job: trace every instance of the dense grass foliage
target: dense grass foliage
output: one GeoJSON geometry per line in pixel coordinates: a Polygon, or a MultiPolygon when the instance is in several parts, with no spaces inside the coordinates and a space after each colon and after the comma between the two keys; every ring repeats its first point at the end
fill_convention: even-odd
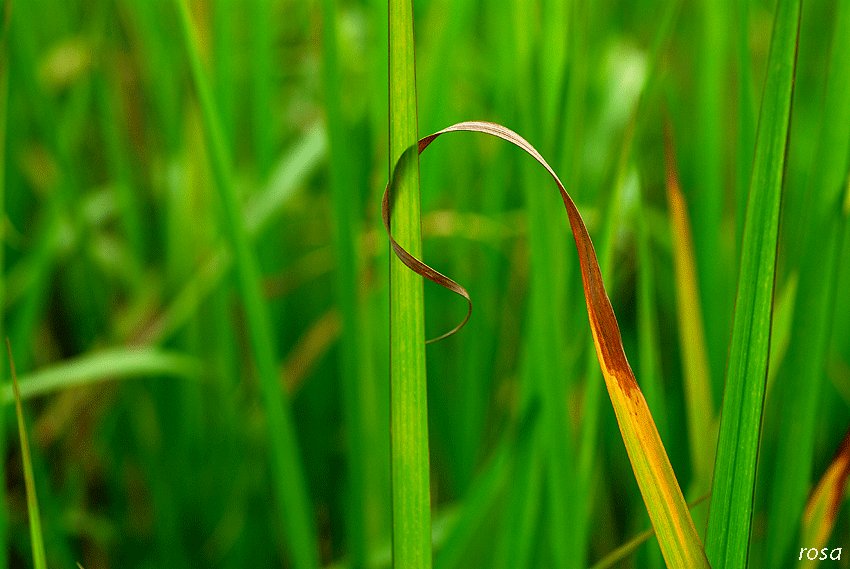
{"type": "MultiPolygon", "coordinates": [[[[420,358],[421,343],[454,327],[464,317],[467,302],[430,283],[391,311],[423,309],[424,327],[390,337],[390,272],[397,276],[380,218],[380,199],[394,162],[412,140],[466,119],[506,124],[533,144],[557,172],[587,224],[629,359],[687,501],[694,502],[710,491],[716,458],[741,447],[758,465],[729,462],[732,483],[740,466],[755,489],[734,507],[751,511],[749,537],[730,543],[729,560],[749,556],[749,568],[798,566],[801,548],[845,548],[835,567],[850,567],[850,509],[842,493],[842,461],[830,468],[850,423],[850,248],[845,224],[850,207],[850,6],[846,0],[802,3],[789,131],[780,171],[755,160],[760,124],[781,124],[768,58],[785,1],[551,2],[414,1],[416,76],[402,75],[408,123],[399,141],[390,140],[389,5],[375,1],[29,0],[3,3],[0,31],[0,194],[4,203],[0,329],[9,338],[19,378],[48,567],[390,567],[394,491],[412,491],[426,532],[428,486],[434,566],[498,568],[664,567],[656,538],[636,542],[621,559],[608,556],[650,526],[593,348],[575,248],[557,188],[534,160],[502,141],[466,133],[439,139],[421,159],[421,221],[422,258],[469,290],[475,308],[461,332],[425,348],[425,377],[393,384],[393,397],[411,386],[398,418],[418,421],[416,449],[397,436],[392,454],[409,453],[431,473],[405,489],[403,471],[391,475],[390,352],[420,358]],[[766,207],[778,231],[773,287],[741,267],[766,207]],[[746,404],[726,400],[727,359],[744,360],[768,353],[767,370],[733,379],[746,404]],[[750,422],[746,443],[714,434],[728,405],[750,422]],[[757,289],[770,311],[752,321],[735,312],[742,290],[757,289]],[[780,183],[778,204],[752,192],[755,171],[780,183]],[[827,470],[832,474],[816,504],[806,509],[809,496],[827,470]],[[757,346],[733,333],[733,323],[762,337],[757,346]],[[804,511],[823,512],[826,520],[803,523],[804,511]],[[753,418],[762,390],[763,418],[753,418]]],[[[6,412],[0,567],[33,567],[23,467],[7,361],[0,369],[6,412]]],[[[716,505],[706,499],[690,511],[703,540],[716,505]]]]}

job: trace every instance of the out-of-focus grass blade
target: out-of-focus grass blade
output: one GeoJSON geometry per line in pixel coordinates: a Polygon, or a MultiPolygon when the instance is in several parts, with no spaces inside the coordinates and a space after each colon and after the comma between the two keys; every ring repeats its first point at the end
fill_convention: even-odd
{"type": "Polygon", "coordinates": [[[729,353],[705,550],[714,569],[744,568],[747,563],[759,438],[767,372],[775,274],[779,217],[796,61],[796,52],[801,7],[799,0],[778,0],[769,57],[768,72],[763,95],[743,239],[736,303],[729,353]]]}
{"type": "Polygon", "coordinates": [[[673,254],[675,274],[677,312],[679,317],[679,333],[683,363],[687,412],[689,445],[697,492],[703,492],[709,490],[716,446],[716,428],[711,390],[710,371],[706,349],[696,265],[686,202],[679,185],[671,136],[668,127],[666,139],[667,175],[667,193],[673,241],[673,254]]]}
{"type": "Polygon", "coordinates": [[[341,328],[339,374],[348,449],[346,534],[349,553],[353,567],[357,569],[365,566],[368,550],[381,533],[381,518],[371,514],[370,505],[381,501],[380,489],[375,485],[376,477],[370,472],[380,461],[371,442],[381,435],[373,430],[369,416],[374,414],[375,401],[371,399],[367,326],[363,315],[358,283],[360,276],[358,241],[360,229],[359,187],[351,164],[355,159],[347,149],[351,148],[350,137],[342,109],[341,67],[338,61],[337,22],[337,0],[322,0],[323,71],[325,94],[325,109],[328,133],[330,186],[333,198],[335,227],[334,246],[336,253],[336,297],[339,310],[337,319],[341,328]]]}
{"type": "Polygon", "coordinates": [[[463,500],[462,509],[446,534],[446,539],[440,548],[434,564],[434,569],[454,569],[460,567],[466,550],[479,541],[477,537],[483,523],[507,481],[510,470],[514,468],[522,453],[521,449],[532,443],[531,437],[538,419],[540,405],[538,400],[533,400],[520,423],[507,434],[487,466],[471,486],[463,500]]]}
{"type": "MultiPolygon", "coordinates": [[[[808,548],[820,549],[826,546],[834,526],[838,509],[844,496],[850,471],[850,429],[848,429],[835,458],[828,468],[810,497],[804,512],[802,528],[802,534],[800,543],[808,548]]],[[[819,561],[810,561],[804,556],[798,566],[805,567],[813,566],[819,561]]]]}
{"type": "Polygon", "coordinates": [[[40,516],[38,506],[32,464],[30,457],[28,440],[19,391],[16,372],[12,355],[11,346],[7,337],[7,346],[10,362],[13,388],[14,388],[16,412],[22,452],[22,458],[24,473],[33,559],[34,569],[47,569],[46,558],[44,547],[40,516]]]}
{"type": "Polygon", "coordinates": [[[319,565],[313,514],[293,420],[288,403],[284,401],[277,370],[276,348],[273,331],[262,295],[259,266],[250,242],[245,222],[241,214],[242,208],[233,181],[231,158],[209,82],[201,64],[200,47],[187,0],[174,0],[180,17],[180,26],[201,111],[212,173],[221,202],[226,234],[233,250],[240,295],[245,314],[251,348],[256,366],[267,425],[274,496],[279,514],[284,521],[284,529],[293,566],[297,569],[313,569],[319,565]]]}
{"type": "Polygon", "coordinates": [[[327,152],[327,134],[323,125],[316,123],[306,130],[302,136],[280,159],[270,175],[267,183],[263,189],[250,199],[244,209],[245,225],[250,235],[257,236],[289,200],[301,186],[304,179],[311,174],[327,152]]]}
{"type": "MultiPolygon", "coordinates": [[[[200,361],[187,356],[157,348],[117,348],[81,356],[67,360],[57,365],[25,375],[20,378],[20,395],[22,399],[34,397],[62,389],[86,385],[107,380],[153,375],[166,375],[191,379],[197,379],[201,371],[200,361]]],[[[0,402],[9,403],[14,402],[14,394],[11,386],[5,385],[0,393],[0,402]]]]}
{"type": "MultiPolygon", "coordinates": [[[[420,140],[419,153],[441,134],[456,131],[482,132],[501,138],[522,148],[544,166],[557,183],[566,208],[578,251],[589,319],[598,359],[634,472],[667,565],[671,568],[694,569],[709,566],[682,493],[644,398],[638,386],[623,350],[619,328],[604,287],[593,245],[579,212],[556,174],[537,151],[524,139],[509,129],[493,123],[473,121],[456,124],[420,140]]],[[[386,216],[390,199],[389,184],[382,201],[385,224],[394,250],[404,264],[423,276],[468,298],[465,290],[409,254],[393,238],[386,216]]]]}

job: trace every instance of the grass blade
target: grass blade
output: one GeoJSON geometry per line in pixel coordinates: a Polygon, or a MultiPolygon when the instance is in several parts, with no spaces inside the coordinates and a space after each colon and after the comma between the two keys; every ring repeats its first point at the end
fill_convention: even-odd
{"type": "MultiPolygon", "coordinates": [[[[390,256],[390,351],[391,453],[393,566],[398,569],[427,569],[432,567],[429,462],[424,327],[423,283],[419,275],[404,269],[397,257],[390,256]]],[[[384,214],[400,244],[416,256],[422,257],[418,154],[415,150],[417,139],[417,114],[412,0],[389,0],[389,150],[390,182],[394,195],[392,207],[387,204],[384,214]]]]}
{"type": "MultiPolygon", "coordinates": [[[[67,360],[55,366],[51,366],[20,377],[20,398],[26,399],[73,387],[84,386],[103,381],[144,376],[164,375],[189,379],[197,379],[201,372],[200,361],[178,353],[150,347],[140,348],[116,348],[81,356],[67,360]]],[[[0,403],[11,403],[15,400],[11,386],[5,385],[0,392],[0,403]]]]}
{"type": "Polygon", "coordinates": [[[343,118],[342,89],[337,40],[337,0],[324,0],[322,4],[324,71],[329,155],[330,180],[335,216],[334,247],[336,251],[336,296],[341,318],[340,357],[340,380],[348,447],[348,480],[347,545],[353,569],[365,567],[368,551],[382,533],[384,519],[369,506],[382,502],[378,479],[369,472],[382,463],[379,452],[371,441],[380,440],[381,433],[376,428],[378,423],[369,419],[375,415],[376,406],[368,346],[368,336],[358,281],[362,277],[358,247],[362,214],[359,207],[359,186],[356,182],[352,161],[347,149],[351,147],[350,138],[343,118]]]}
{"type": "MultiPolygon", "coordinates": [[[[423,151],[432,141],[442,134],[455,131],[481,132],[501,138],[522,148],[544,166],[557,183],[566,208],[578,251],[589,319],[598,359],[634,472],[668,567],[693,569],[709,567],[703,549],[674,473],[644,398],[638,386],[623,350],[619,328],[604,286],[593,246],[581,216],[556,174],[537,151],[519,135],[498,124],[474,121],[454,125],[419,140],[419,152],[423,151]]],[[[462,288],[414,258],[397,243],[387,222],[391,183],[384,194],[382,205],[385,223],[394,250],[401,261],[414,271],[470,299],[462,288]]]]}
{"type": "Polygon", "coordinates": [[[707,354],[693,242],[685,198],[680,190],[671,136],[667,129],[667,192],[673,244],[677,312],[679,317],[679,335],[682,354],[691,460],[697,494],[710,490],[716,442],[716,425],[711,390],[710,368],[707,354]]]}
{"type": "Polygon", "coordinates": [[[277,370],[277,361],[271,327],[262,296],[259,268],[251,248],[241,208],[233,182],[232,168],[222,129],[214,103],[210,86],[202,70],[198,41],[186,0],[176,0],[185,44],[189,56],[194,84],[200,102],[213,176],[221,199],[227,233],[234,251],[237,275],[253,353],[259,377],[271,448],[274,491],[281,517],[285,519],[286,536],[295,569],[313,569],[319,565],[313,517],[297,443],[294,425],[289,409],[284,402],[277,370]]]}
{"type": "Polygon", "coordinates": [[[796,61],[796,50],[801,6],[799,0],[778,0],[769,57],[768,74],[764,90],[743,239],[738,287],[729,354],[705,550],[714,569],[746,567],[748,553],[759,438],[768,364],[780,208],[796,61]]]}
{"type": "Polygon", "coordinates": [[[786,360],[772,389],[777,403],[779,420],[775,429],[778,433],[776,463],[772,470],[783,474],[772,478],[765,545],[767,566],[780,567],[801,546],[813,547],[809,541],[797,542],[800,515],[803,511],[813,475],[811,466],[815,457],[817,425],[823,409],[823,393],[828,393],[824,374],[836,312],[836,296],[840,294],[839,279],[846,228],[846,216],[841,210],[842,191],[847,190],[847,163],[850,152],[850,107],[847,103],[847,93],[850,88],[850,3],[837,1],[833,13],[835,22],[823,109],[824,117],[808,181],[797,200],[804,200],[808,207],[803,213],[795,212],[803,227],[797,245],[799,284],[794,311],[789,327],[791,332],[786,360]],[[781,420],[793,415],[794,421],[781,420]]]}
{"type": "Polygon", "coordinates": [[[15,367],[12,356],[11,345],[7,337],[7,349],[9,354],[13,387],[15,396],[15,405],[21,446],[25,483],[34,569],[47,569],[42,530],[34,479],[32,462],[30,458],[28,439],[22,408],[15,367]]]}

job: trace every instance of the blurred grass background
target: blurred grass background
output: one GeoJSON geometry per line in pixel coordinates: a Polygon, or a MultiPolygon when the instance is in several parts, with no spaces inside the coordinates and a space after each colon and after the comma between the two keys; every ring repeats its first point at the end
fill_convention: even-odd
{"type": "MultiPolygon", "coordinates": [[[[379,217],[379,200],[387,179],[387,6],[382,2],[219,1],[188,3],[215,116],[200,101],[176,1],[16,2],[3,16],[0,80],[2,227],[2,332],[9,336],[25,397],[48,561],[54,567],[187,567],[310,566],[388,567],[390,529],[389,479],[388,248],[379,217]],[[250,310],[271,323],[263,342],[277,366],[283,412],[294,425],[291,475],[306,482],[297,497],[308,504],[306,543],[292,544],[294,516],[278,494],[293,487],[272,464],[275,438],[250,310]],[[262,300],[251,308],[238,275],[240,252],[228,223],[240,219],[262,280],[262,300]],[[209,158],[209,122],[217,122],[238,210],[222,200],[221,180],[209,158]]],[[[535,145],[561,177],[587,222],[628,353],[686,496],[696,500],[707,488],[688,414],[695,404],[719,414],[738,271],[739,245],[773,18],[774,2],[458,1],[414,1],[419,136],[463,120],[490,120],[511,127],[535,145]],[[690,404],[686,398],[671,230],[664,184],[663,124],[669,118],[693,238],[710,395],[690,404]]],[[[425,261],[466,286],[476,307],[462,332],[427,348],[432,505],[437,567],[586,567],[649,526],[593,353],[572,237],[554,183],[520,150],[487,137],[464,133],[436,142],[420,162],[425,261]]],[[[791,567],[803,546],[798,536],[805,497],[829,464],[850,422],[850,247],[845,246],[850,127],[846,56],[850,51],[847,1],[804,3],[782,215],[773,338],[749,566],[791,567]]],[[[22,470],[8,388],[5,392],[5,497],[0,522],[5,567],[31,566],[22,470]]],[[[453,328],[466,311],[463,300],[429,283],[425,288],[426,338],[453,328]]],[[[652,539],[617,567],[662,567],[658,546],[652,539]]],[[[850,517],[845,499],[829,546],[850,549],[850,517]]],[[[697,529],[704,534],[707,505],[693,510],[697,529]]]]}

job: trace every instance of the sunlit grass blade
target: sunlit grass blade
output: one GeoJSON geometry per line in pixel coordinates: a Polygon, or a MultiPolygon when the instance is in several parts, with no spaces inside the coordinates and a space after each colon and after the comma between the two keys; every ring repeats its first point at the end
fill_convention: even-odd
{"type": "Polygon", "coordinates": [[[689,447],[697,494],[710,490],[716,443],[716,433],[717,429],[711,392],[710,370],[706,347],[694,249],[686,202],[679,186],[671,135],[668,128],[666,141],[667,167],[667,193],[673,245],[677,309],[687,412],[689,447]]]}
{"type": "Polygon", "coordinates": [[[779,218],[796,62],[796,49],[799,30],[800,4],[799,0],[780,0],[777,4],[766,82],[763,95],[743,239],[737,295],[728,361],[706,542],[706,552],[714,569],[733,569],[747,566],[757,458],[769,351],[779,218]]]}
{"type": "MultiPolygon", "coordinates": [[[[493,123],[474,121],[456,124],[419,140],[419,152],[423,151],[432,141],[442,134],[455,131],[481,132],[501,138],[523,149],[543,165],[557,183],[566,208],[578,251],[589,321],[599,362],[634,472],[667,565],[671,568],[693,569],[708,566],[703,548],[651,415],[624,353],[619,328],[604,287],[593,245],[580,214],[555,173],[538,152],[524,139],[509,129],[493,123]]],[[[468,298],[464,290],[426,265],[417,260],[397,243],[385,217],[385,225],[395,252],[408,267],[427,278],[468,298]]],[[[383,197],[383,212],[387,210],[392,193],[390,184],[383,197]]]]}
{"type": "MultiPolygon", "coordinates": [[[[845,495],[848,477],[850,473],[850,428],[845,435],[836,456],[823,475],[811,495],[804,511],[802,523],[802,531],[800,544],[809,549],[813,548],[820,549],[826,546],[834,527],[839,507],[845,495]]],[[[798,566],[805,567],[814,566],[818,561],[812,562],[805,558],[798,566]]]]}
{"type": "Polygon", "coordinates": [[[239,287],[261,390],[271,453],[273,492],[286,533],[287,543],[294,567],[298,569],[314,569],[319,564],[312,510],[297,442],[294,424],[282,391],[277,369],[276,349],[271,327],[263,298],[258,263],[251,247],[240,204],[233,181],[231,159],[209,83],[202,68],[197,33],[193,25],[187,0],[175,0],[179,12],[181,29],[201,110],[212,172],[222,205],[226,233],[234,254],[239,287]]]}
{"type": "Polygon", "coordinates": [[[12,356],[11,346],[7,337],[6,343],[10,361],[12,381],[15,397],[15,403],[18,427],[20,439],[26,491],[27,505],[28,510],[33,563],[35,569],[47,569],[41,522],[39,511],[27,433],[26,426],[24,419],[14,362],[12,356]]]}
{"type": "MultiPolygon", "coordinates": [[[[391,455],[393,564],[396,569],[427,569],[432,566],[428,429],[425,354],[423,286],[421,277],[403,266],[398,257],[390,255],[390,353],[391,455]]],[[[384,210],[398,243],[420,259],[422,248],[421,235],[417,122],[413,16],[412,0],[389,0],[389,155],[390,185],[395,199],[384,210]]]]}

